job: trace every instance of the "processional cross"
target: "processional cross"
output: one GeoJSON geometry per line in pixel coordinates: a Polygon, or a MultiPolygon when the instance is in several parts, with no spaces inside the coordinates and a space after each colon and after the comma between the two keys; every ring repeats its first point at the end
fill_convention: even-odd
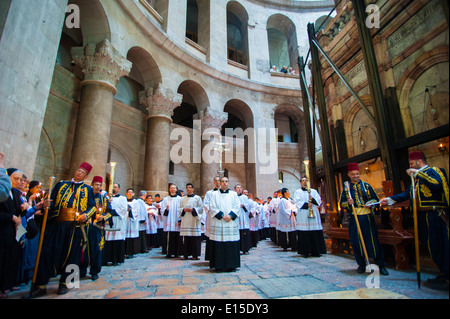
{"type": "Polygon", "coordinates": [[[231,150],[227,148],[224,147],[228,146],[228,143],[216,142],[214,144],[216,147],[213,148],[214,151],[218,151],[219,153],[219,169],[218,171],[220,178],[224,177],[224,171],[222,167],[222,164],[223,152],[231,150]]]}

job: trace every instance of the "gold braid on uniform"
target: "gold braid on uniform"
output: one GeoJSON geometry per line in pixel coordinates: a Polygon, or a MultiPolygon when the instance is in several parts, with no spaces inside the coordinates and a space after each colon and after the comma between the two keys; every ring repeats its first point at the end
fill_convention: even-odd
{"type": "Polygon", "coordinates": [[[447,206],[449,205],[449,189],[447,181],[444,175],[440,169],[436,167],[432,168],[439,174],[442,180],[442,182],[445,198],[447,206]]]}
{"type": "MultiPolygon", "coordinates": [[[[417,171],[415,177],[419,177],[425,180],[431,184],[437,185],[438,183],[439,185],[439,181],[426,174],[424,171],[417,171]]],[[[443,176],[440,173],[441,177],[443,176]]],[[[435,168],[434,168],[435,170],[437,169],[435,168]]],[[[444,179],[445,181],[445,178],[444,179]]]]}
{"type": "Polygon", "coordinates": [[[87,212],[85,214],[87,218],[88,219],[89,219],[97,212],[97,208],[95,207],[92,208],[87,212]]]}
{"type": "MultiPolygon", "coordinates": [[[[80,197],[79,206],[79,210],[81,211],[85,211],[87,210],[88,196],[88,192],[87,188],[84,188],[83,191],[84,197],[83,195],[81,199],[80,197]]],[[[90,214],[89,218],[93,215],[91,214],[90,214]]],[[[91,209],[90,213],[92,211],[91,209]]],[[[80,187],[81,189],[81,186],[80,187]]]]}

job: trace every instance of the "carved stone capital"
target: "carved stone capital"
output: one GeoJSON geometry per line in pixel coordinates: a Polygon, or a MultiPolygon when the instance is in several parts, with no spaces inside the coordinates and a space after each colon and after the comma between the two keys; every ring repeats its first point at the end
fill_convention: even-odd
{"type": "Polygon", "coordinates": [[[127,76],[131,70],[132,64],[115,49],[108,40],[104,40],[97,44],[89,44],[84,47],[76,47],[72,48],[71,53],[74,63],[80,67],[84,75],[84,79],[81,84],[82,85],[92,82],[102,83],[112,88],[115,95],[118,92],[116,88],[120,78],[120,77],[127,76]]]}
{"type": "Polygon", "coordinates": [[[203,129],[210,128],[216,128],[220,130],[221,130],[222,126],[228,121],[228,113],[212,109],[211,107],[207,107],[196,115],[196,118],[202,121],[203,122],[201,122],[203,129]]]}
{"type": "Polygon", "coordinates": [[[169,89],[165,88],[160,82],[156,88],[151,88],[146,91],[140,92],[140,104],[141,104],[147,107],[148,114],[149,118],[154,117],[164,117],[172,120],[171,118],[173,115],[175,108],[181,105],[183,98],[182,94],[174,93],[169,89]]]}

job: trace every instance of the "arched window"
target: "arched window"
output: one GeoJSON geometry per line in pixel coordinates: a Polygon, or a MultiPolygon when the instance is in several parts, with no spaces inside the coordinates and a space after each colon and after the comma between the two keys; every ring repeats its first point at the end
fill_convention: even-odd
{"type": "Polygon", "coordinates": [[[287,67],[288,71],[290,67],[298,73],[297,59],[299,55],[297,38],[295,24],[287,17],[281,14],[275,14],[268,19],[267,26],[269,49],[269,53],[271,66],[275,66],[280,72],[283,67],[287,67]]]}
{"type": "Polygon", "coordinates": [[[187,0],[187,7],[186,28],[186,38],[188,38],[193,41],[193,42],[198,43],[198,10],[197,1],[195,0],[187,0]]]}
{"type": "Polygon", "coordinates": [[[235,1],[231,1],[227,6],[227,35],[228,57],[229,60],[245,65],[249,64],[248,63],[248,32],[247,28],[248,24],[248,15],[242,5],[235,1]]]}

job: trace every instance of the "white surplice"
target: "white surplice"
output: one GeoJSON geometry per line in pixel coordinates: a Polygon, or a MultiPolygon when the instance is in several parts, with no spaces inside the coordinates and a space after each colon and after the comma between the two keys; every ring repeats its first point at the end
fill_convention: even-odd
{"type": "Polygon", "coordinates": [[[280,199],[276,197],[271,200],[268,206],[270,213],[269,221],[270,225],[270,227],[276,228],[277,224],[277,216],[278,206],[280,199]]]}
{"type": "Polygon", "coordinates": [[[127,225],[126,238],[135,238],[139,237],[139,218],[141,207],[139,201],[135,199],[134,199],[130,202],[128,202],[128,206],[129,206],[131,210],[129,215],[128,216],[127,221],[127,225]]]}
{"type": "Polygon", "coordinates": [[[230,242],[239,241],[240,239],[239,227],[240,201],[236,192],[230,190],[226,193],[222,193],[220,190],[212,193],[210,200],[211,218],[210,240],[220,242],[230,242]],[[228,215],[232,212],[236,215],[235,219],[228,222],[224,221],[222,216],[220,219],[216,216],[221,212],[224,216],[228,215]]]}
{"type": "Polygon", "coordinates": [[[194,195],[193,197],[185,196],[181,200],[179,209],[179,219],[181,219],[180,236],[201,236],[201,221],[203,208],[203,204],[200,196],[194,195]],[[182,215],[185,208],[191,208],[195,210],[197,216],[193,216],[193,212],[185,212],[183,217],[182,215]]]}
{"type": "Polygon", "coordinates": [[[313,208],[314,218],[309,218],[310,213],[309,209],[301,209],[304,205],[309,203],[309,196],[308,191],[300,189],[295,191],[293,199],[298,209],[296,229],[302,231],[323,230],[321,222],[320,213],[318,209],[322,203],[321,198],[319,194],[315,189],[311,189],[311,195],[315,200],[318,205],[313,204],[313,208]]]}
{"type": "Polygon", "coordinates": [[[148,205],[147,203],[145,204],[148,216],[148,223],[147,234],[156,234],[157,232],[157,223],[156,223],[158,212],[157,208],[153,205],[153,203],[150,205],[148,205]]]}
{"type": "Polygon", "coordinates": [[[117,197],[114,196],[110,199],[111,207],[119,216],[112,216],[113,223],[113,227],[119,229],[121,230],[113,231],[105,231],[105,241],[125,240],[128,214],[127,207],[128,207],[127,198],[121,195],[117,197]]]}
{"type": "Polygon", "coordinates": [[[178,196],[171,197],[173,196],[166,196],[161,202],[161,213],[163,216],[163,228],[165,232],[179,232],[180,230],[178,222],[179,218],[178,217],[178,210],[182,197],[178,196]],[[167,207],[169,207],[167,216],[164,216],[167,207]]]}
{"type": "Polygon", "coordinates": [[[205,223],[205,236],[209,238],[211,223],[210,203],[210,200],[212,193],[218,191],[218,190],[213,189],[206,192],[203,202],[203,216],[205,223]]]}
{"type": "Polygon", "coordinates": [[[296,230],[296,226],[294,213],[295,213],[297,209],[295,204],[288,199],[282,197],[278,205],[277,220],[277,230],[284,232],[290,232],[296,230]]]}
{"type": "Polygon", "coordinates": [[[250,220],[249,215],[251,207],[251,203],[247,196],[243,194],[237,197],[240,201],[240,205],[241,204],[245,207],[240,207],[239,212],[239,229],[250,229],[250,220]]]}

